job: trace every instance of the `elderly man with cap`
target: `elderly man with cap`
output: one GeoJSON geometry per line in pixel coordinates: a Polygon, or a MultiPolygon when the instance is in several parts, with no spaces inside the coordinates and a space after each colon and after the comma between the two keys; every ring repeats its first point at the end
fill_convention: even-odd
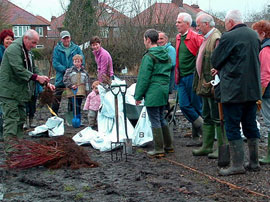
{"type": "MultiPolygon", "coordinates": [[[[56,89],[55,94],[56,98],[52,106],[53,112],[58,113],[59,108],[61,100],[62,94],[65,88],[65,86],[63,82],[63,77],[65,73],[66,69],[67,69],[73,66],[73,62],[72,58],[77,54],[82,55],[83,57],[83,65],[84,63],[84,56],[82,51],[78,45],[74,44],[71,40],[71,36],[69,32],[67,31],[62,31],[60,34],[61,41],[59,42],[58,43],[54,49],[53,56],[53,66],[56,71],[55,85],[56,89]]],[[[73,111],[69,108],[71,108],[71,103],[68,104],[69,107],[68,111],[73,111]]]]}

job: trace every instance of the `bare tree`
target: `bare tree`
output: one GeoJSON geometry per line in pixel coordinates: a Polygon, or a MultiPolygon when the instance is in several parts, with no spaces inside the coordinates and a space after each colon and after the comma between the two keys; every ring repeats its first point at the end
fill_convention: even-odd
{"type": "Polygon", "coordinates": [[[7,21],[8,19],[8,14],[7,9],[8,11],[8,5],[6,1],[0,0],[0,30],[4,29],[11,28],[11,24],[10,26],[7,21]]]}
{"type": "Polygon", "coordinates": [[[264,9],[258,12],[252,12],[248,15],[247,20],[247,21],[251,22],[255,22],[261,20],[270,20],[270,5],[265,4],[264,9]]]}

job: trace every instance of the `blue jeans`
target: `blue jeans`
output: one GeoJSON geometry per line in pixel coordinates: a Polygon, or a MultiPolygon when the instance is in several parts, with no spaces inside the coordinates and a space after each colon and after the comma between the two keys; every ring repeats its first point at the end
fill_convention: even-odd
{"type": "Polygon", "coordinates": [[[224,116],[226,133],[227,136],[229,141],[242,139],[241,138],[240,129],[240,123],[242,124],[242,128],[244,136],[248,139],[253,138],[260,138],[260,134],[258,129],[257,126],[256,119],[256,115],[257,107],[256,102],[246,102],[244,103],[222,103],[224,116]]]}
{"type": "Polygon", "coordinates": [[[151,123],[151,127],[154,128],[162,128],[162,127],[167,125],[167,121],[164,118],[164,110],[166,106],[161,106],[159,107],[146,107],[149,118],[151,123]]]}
{"type": "Polygon", "coordinates": [[[180,78],[180,81],[178,85],[177,86],[178,94],[179,98],[179,102],[180,108],[187,120],[191,122],[192,124],[200,115],[201,117],[202,109],[202,102],[201,97],[200,97],[194,92],[192,88],[193,80],[193,74],[191,74],[180,78]]]}

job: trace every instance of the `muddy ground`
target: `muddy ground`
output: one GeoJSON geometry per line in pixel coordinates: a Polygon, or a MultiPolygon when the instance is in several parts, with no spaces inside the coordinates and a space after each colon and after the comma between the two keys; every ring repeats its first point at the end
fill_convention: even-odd
{"type": "MultiPolygon", "coordinates": [[[[5,170],[1,169],[0,194],[3,193],[3,201],[25,201],[29,202],[46,201],[91,201],[95,202],[118,201],[136,202],[177,201],[199,202],[200,201],[235,201],[239,202],[243,201],[270,201],[270,165],[261,166],[261,172],[248,172],[242,175],[224,177],[218,176],[217,160],[211,160],[206,157],[195,157],[191,154],[194,147],[186,147],[185,145],[189,138],[183,135],[191,130],[191,126],[180,112],[176,118],[176,125],[174,125],[174,139],[175,153],[167,155],[165,158],[157,159],[150,158],[144,153],[152,148],[152,145],[142,148],[133,148],[133,154],[128,156],[127,163],[124,158],[122,161],[115,162],[111,161],[111,152],[100,152],[94,149],[90,146],[84,146],[92,160],[97,162],[101,165],[96,168],[84,168],[77,170],[73,170],[65,168],[55,170],[51,170],[44,167],[38,167],[22,170],[5,170]]],[[[259,122],[262,123],[261,127],[262,135],[259,153],[264,155],[266,147],[265,129],[260,116],[258,116],[259,122]]],[[[49,116],[48,111],[45,107],[38,110],[36,116],[40,124],[44,123],[49,116]]],[[[65,135],[71,137],[84,128],[75,129],[71,127],[65,126],[65,135]]],[[[62,116],[65,109],[62,104],[60,111],[60,116],[62,116]]],[[[3,153],[1,153],[1,161],[3,161],[3,153]]],[[[3,143],[0,143],[2,152],[3,143]]],[[[32,138],[26,136],[27,140],[32,138]]],[[[86,118],[83,122],[86,124],[86,118]]]]}

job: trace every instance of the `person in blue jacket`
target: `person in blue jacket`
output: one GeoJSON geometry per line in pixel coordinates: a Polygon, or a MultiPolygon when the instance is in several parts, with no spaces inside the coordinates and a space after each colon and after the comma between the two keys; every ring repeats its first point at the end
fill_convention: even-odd
{"type": "Polygon", "coordinates": [[[159,38],[157,42],[159,46],[164,46],[165,48],[168,52],[168,54],[171,60],[171,74],[170,78],[169,93],[171,94],[175,88],[174,71],[175,71],[176,59],[176,51],[174,47],[172,46],[170,42],[168,42],[168,37],[165,32],[159,31],[158,30],[159,36],[159,38]]]}
{"type": "MultiPolygon", "coordinates": [[[[52,105],[52,109],[57,115],[61,101],[63,91],[65,90],[65,85],[63,81],[63,77],[67,69],[73,66],[73,62],[72,58],[77,54],[83,56],[83,66],[85,63],[84,56],[82,51],[79,46],[72,42],[70,33],[67,31],[62,31],[60,34],[61,41],[59,42],[58,43],[54,49],[53,54],[53,68],[54,68],[56,72],[55,85],[56,89],[55,92],[55,98],[56,98],[52,105]]],[[[69,103],[68,106],[68,111],[72,111],[71,103],[69,103]]]]}

